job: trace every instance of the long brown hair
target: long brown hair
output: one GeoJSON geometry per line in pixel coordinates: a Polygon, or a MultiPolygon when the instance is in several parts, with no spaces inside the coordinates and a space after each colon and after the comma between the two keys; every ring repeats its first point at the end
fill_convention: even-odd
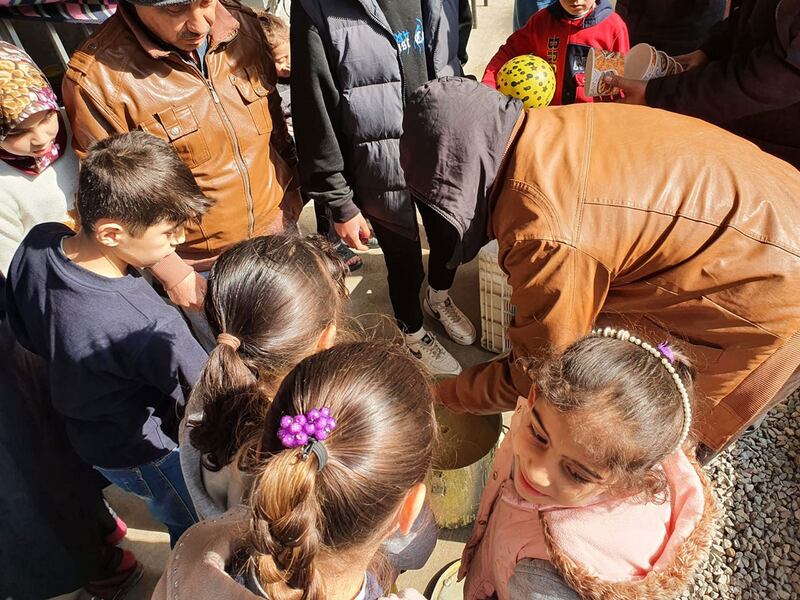
{"type": "Polygon", "coordinates": [[[260,429],[271,397],[281,378],[304,357],[314,352],[320,336],[331,323],[341,327],[347,293],[344,283],[346,268],[330,244],[320,237],[304,238],[286,235],[257,237],[240,243],[223,252],[212,268],[204,307],[209,324],[215,334],[226,333],[236,337],[240,343],[238,350],[227,344],[218,344],[211,352],[203,372],[190,397],[189,405],[203,408],[203,420],[191,422],[190,440],[203,455],[206,467],[217,471],[230,463],[252,435],[260,429]]]}
{"type": "Polygon", "coordinates": [[[381,342],[346,343],[304,359],[283,381],[267,415],[260,446],[266,457],[253,482],[248,504],[252,514],[247,552],[260,582],[271,600],[307,599],[322,600],[327,596],[315,561],[323,552],[326,556],[358,550],[386,532],[387,526],[410,488],[423,481],[431,462],[436,429],[431,386],[417,363],[403,350],[381,342]],[[276,436],[282,415],[298,415],[323,406],[329,408],[339,424],[324,443],[329,456],[328,464],[320,471],[315,455],[302,459],[303,448],[284,449],[276,436]]]}
{"type": "MultiPolygon", "coordinates": [[[[590,335],[575,341],[562,352],[548,357],[537,363],[528,360],[526,365],[539,399],[544,399],[558,412],[570,416],[580,438],[576,440],[592,457],[610,473],[608,487],[621,495],[642,494],[645,499],[657,500],[666,488],[666,480],[662,470],[655,468],[678,446],[684,419],[684,408],[676,383],[663,364],[646,350],[629,341],[590,335]]],[[[694,369],[676,342],[670,342],[670,348],[675,360],[673,364],[692,402],[694,369]]]]}

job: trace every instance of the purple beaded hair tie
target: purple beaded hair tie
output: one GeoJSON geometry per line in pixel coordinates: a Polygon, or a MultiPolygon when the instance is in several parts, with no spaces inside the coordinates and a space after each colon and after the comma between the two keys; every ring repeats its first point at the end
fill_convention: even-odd
{"type": "Polygon", "coordinates": [[[328,461],[328,454],[323,442],[337,426],[336,419],[331,416],[330,408],[324,407],[320,409],[312,409],[307,413],[294,416],[284,415],[280,421],[280,427],[277,434],[283,447],[288,449],[300,447],[304,447],[302,456],[304,460],[313,452],[318,458],[318,470],[322,470],[328,461]]]}
{"type": "Polygon", "coordinates": [[[658,351],[671,363],[669,364],[675,364],[675,357],[666,340],[657,346],[658,351]]]}

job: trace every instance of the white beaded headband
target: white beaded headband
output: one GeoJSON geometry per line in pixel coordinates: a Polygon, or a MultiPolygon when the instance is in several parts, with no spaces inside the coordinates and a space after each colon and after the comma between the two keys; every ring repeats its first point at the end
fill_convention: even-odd
{"type": "Polygon", "coordinates": [[[677,371],[673,365],[674,355],[665,342],[656,348],[647,342],[633,335],[629,331],[622,329],[618,330],[610,327],[592,330],[591,335],[598,337],[613,338],[630,342],[642,348],[660,361],[672,377],[681,397],[684,417],[680,437],[676,449],[680,448],[687,439],[691,424],[692,412],[690,400],[686,389],[677,371]]]}

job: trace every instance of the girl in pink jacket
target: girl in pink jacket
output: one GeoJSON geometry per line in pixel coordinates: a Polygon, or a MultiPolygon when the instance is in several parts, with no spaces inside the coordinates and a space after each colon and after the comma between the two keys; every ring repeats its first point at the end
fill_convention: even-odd
{"type": "Polygon", "coordinates": [[[606,327],[576,341],[562,353],[530,367],[533,383],[529,398],[519,398],[510,431],[497,453],[492,473],[483,495],[473,534],[463,553],[460,576],[466,576],[465,600],[533,598],[647,599],[654,600],[678,597],[708,550],[716,508],[705,479],[683,451],[691,428],[692,405],[692,370],[681,353],[665,342],[656,346],[626,331],[606,327]]]}

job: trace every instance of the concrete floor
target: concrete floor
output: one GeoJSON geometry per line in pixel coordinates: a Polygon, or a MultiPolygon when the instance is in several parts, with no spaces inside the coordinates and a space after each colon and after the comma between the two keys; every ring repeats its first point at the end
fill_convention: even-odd
{"type": "MultiPolygon", "coordinates": [[[[162,525],[152,519],[143,504],[136,498],[112,486],[107,491],[108,500],[129,526],[129,532],[123,546],[133,550],[146,569],[143,579],[127,598],[131,600],[148,600],[163,569],[169,553],[168,537],[162,525]]],[[[468,49],[470,61],[466,69],[468,73],[480,77],[487,62],[510,32],[513,4],[512,0],[490,0],[490,6],[477,6],[478,28],[473,30],[468,49]]],[[[354,316],[392,313],[387,294],[385,266],[379,249],[362,254],[365,265],[347,281],[351,294],[349,313],[354,316]]],[[[434,553],[424,569],[402,575],[398,582],[400,588],[411,587],[423,591],[434,574],[448,563],[458,558],[471,529],[467,528],[442,532],[434,553]]],[[[452,293],[456,302],[478,327],[480,322],[477,260],[460,268],[452,293]]],[[[467,347],[451,343],[437,323],[427,323],[448,349],[465,367],[494,357],[476,345],[467,347]]],[[[313,211],[307,206],[301,219],[301,229],[305,232],[315,231],[313,211]]]]}

